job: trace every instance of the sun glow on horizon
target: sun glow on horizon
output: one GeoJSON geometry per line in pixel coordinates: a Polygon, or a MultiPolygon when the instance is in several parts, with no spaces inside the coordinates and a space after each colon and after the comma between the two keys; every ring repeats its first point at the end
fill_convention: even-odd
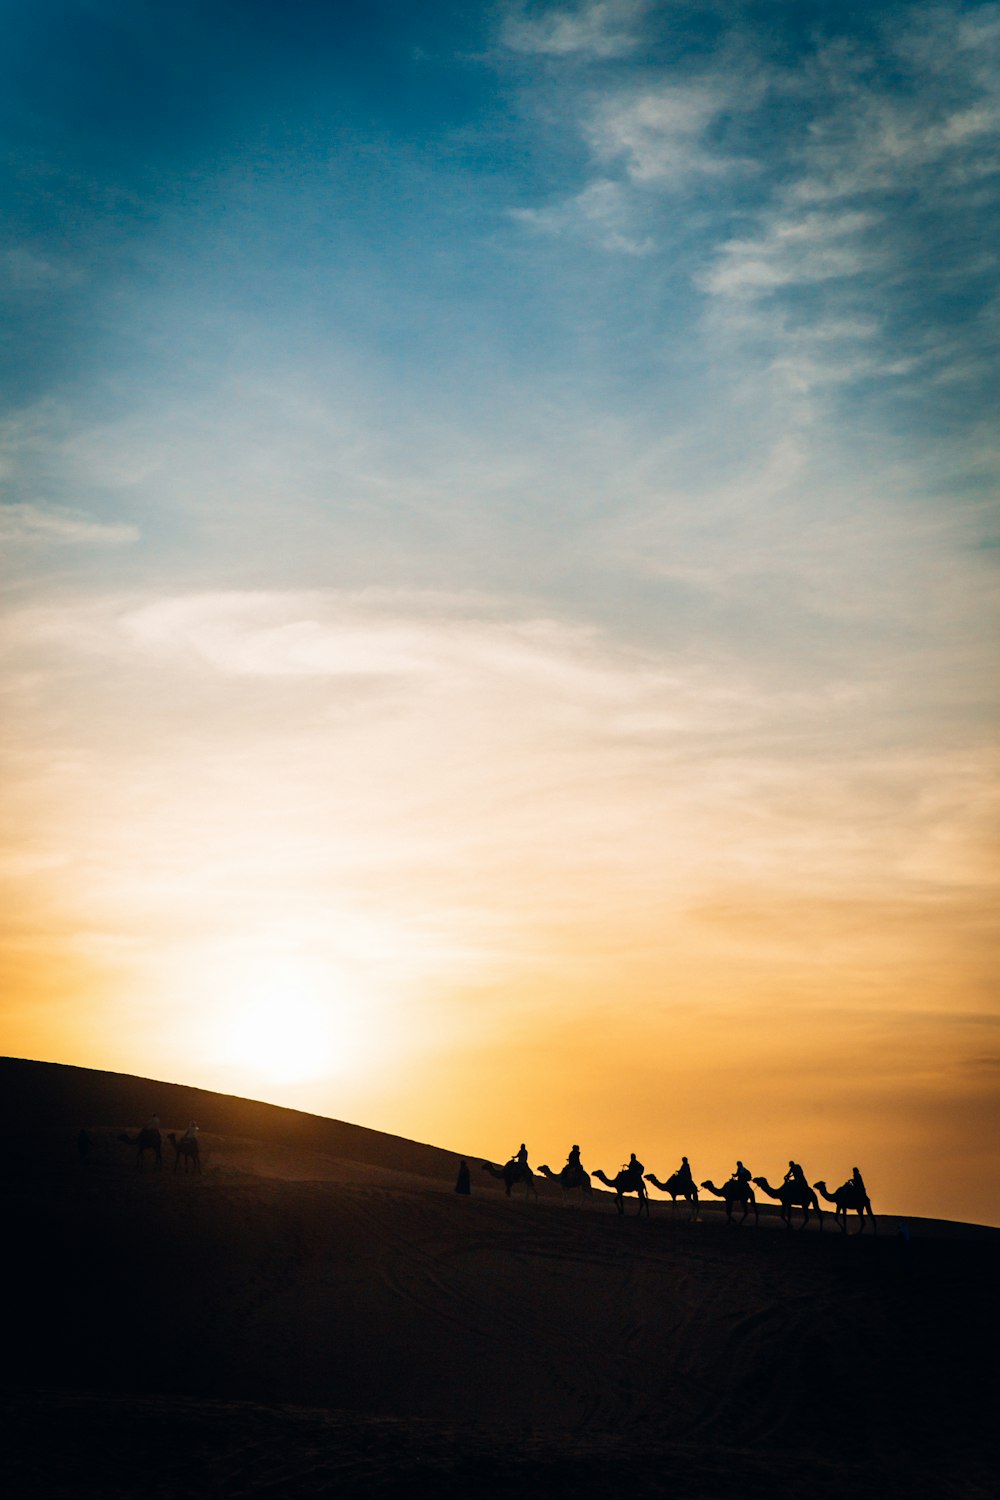
{"type": "Polygon", "coordinates": [[[273,952],[253,955],[233,968],[217,1002],[217,1013],[212,1022],[210,1047],[217,1060],[249,1077],[255,1077],[272,1084],[299,1083],[323,1077],[343,1076],[363,1067],[368,1048],[360,1018],[361,1008],[351,999],[345,977],[320,959],[297,953],[273,952]]]}

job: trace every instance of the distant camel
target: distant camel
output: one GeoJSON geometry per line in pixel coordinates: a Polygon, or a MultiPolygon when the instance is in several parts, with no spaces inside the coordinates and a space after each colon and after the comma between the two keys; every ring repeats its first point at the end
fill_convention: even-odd
{"type": "Polygon", "coordinates": [[[592,1196],[593,1189],[590,1174],[581,1166],[572,1169],[566,1164],[559,1173],[554,1172],[546,1165],[540,1165],[538,1169],[539,1174],[552,1181],[558,1182],[562,1188],[564,1197],[570,1192],[580,1188],[584,1197],[592,1196]]]}
{"type": "Polygon", "coordinates": [[[598,1169],[592,1174],[615,1192],[616,1209],[620,1216],[625,1214],[623,1194],[635,1192],[639,1200],[638,1211],[640,1216],[643,1212],[648,1218],[650,1213],[648,1195],[643,1178],[635,1175],[627,1169],[621,1169],[613,1179],[609,1179],[602,1170],[598,1169]]]}
{"type": "Polygon", "coordinates": [[[807,1186],[801,1187],[789,1182],[776,1189],[769,1184],[766,1178],[758,1176],[752,1179],[753,1183],[770,1196],[781,1202],[781,1217],[790,1230],[792,1226],[792,1208],[797,1207],[803,1208],[804,1216],[800,1229],[805,1229],[813,1213],[817,1216],[821,1230],[823,1225],[822,1212],[815,1192],[807,1186]]]}
{"type": "Polygon", "coordinates": [[[872,1220],[874,1232],[877,1232],[877,1220],[873,1212],[869,1196],[859,1191],[853,1182],[849,1181],[832,1193],[828,1192],[825,1181],[820,1180],[813,1185],[821,1197],[836,1205],[834,1216],[835,1222],[839,1219],[842,1231],[847,1232],[847,1216],[850,1211],[856,1211],[860,1220],[858,1233],[863,1233],[866,1213],[872,1220]]]}
{"type": "Polygon", "coordinates": [[[201,1173],[200,1155],[198,1138],[185,1136],[178,1140],[174,1132],[168,1132],[168,1139],[171,1143],[175,1152],[175,1161],[174,1170],[175,1174],[182,1157],[184,1162],[184,1171],[186,1175],[191,1164],[197,1173],[201,1173]]]}
{"type": "Polygon", "coordinates": [[[147,1150],[152,1152],[157,1167],[162,1167],[162,1154],[161,1135],[159,1129],[144,1128],[133,1137],[122,1131],[117,1138],[122,1142],[136,1149],[137,1154],[136,1165],[141,1171],[144,1167],[144,1158],[147,1150]]]}
{"type": "Polygon", "coordinates": [[[656,1178],[653,1173],[645,1173],[645,1180],[653,1184],[657,1189],[671,1197],[672,1205],[675,1209],[678,1197],[685,1199],[690,1204],[692,1220],[696,1217],[698,1210],[698,1193],[697,1186],[689,1179],[682,1179],[676,1171],[664,1182],[656,1178]]]}
{"type": "Polygon", "coordinates": [[[510,1160],[501,1167],[493,1163],[483,1161],[482,1169],[492,1176],[504,1182],[507,1197],[511,1197],[511,1189],[517,1182],[525,1182],[525,1198],[533,1194],[537,1200],[537,1190],[534,1179],[535,1174],[527,1163],[521,1163],[515,1160],[510,1160]]]}
{"type": "Polygon", "coordinates": [[[727,1219],[730,1223],[734,1222],[733,1217],[734,1207],[739,1204],[743,1207],[742,1217],[737,1222],[737,1227],[743,1223],[752,1209],[755,1220],[755,1225],[759,1223],[759,1213],[755,1194],[749,1184],[731,1178],[722,1187],[718,1187],[710,1180],[704,1181],[700,1186],[714,1195],[724,1199],[727,1219]]]}

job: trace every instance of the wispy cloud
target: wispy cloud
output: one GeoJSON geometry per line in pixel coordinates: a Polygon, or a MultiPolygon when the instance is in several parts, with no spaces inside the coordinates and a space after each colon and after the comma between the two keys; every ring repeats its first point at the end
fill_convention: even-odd
{"type": "Polygon", "coordinates": [[[641,42],[640,24],[649,7],[648,0],[585,0],[575,7],[553,8],[534,18],[522,4],[512,9],[505,18],[501,32],[501,39],[504,45],[514,51],[560,58],[579,57],[595,59],[620,58],[632,52],[641,42]]]}
{"type": "Polygon", "coordinates": [[[135,525],[101,521],[82,514],[25,503],[14,503],[0,506],[0,540],[9,544],[20,542],[43,542],[71,546],[81,545],[122,546],[138,541],[139,531],[135,525]]]}
{"type": "Polygon", "coordinates": [[[811,284],[870,273],[883,262],[883,253],[877,239],[878,215],[871,212],[811,213],[792,218],[787,216],[777,219],[759,239],[729,241],[721,247],[715,266],[699,278],[700,285],[711,294],[744,297],[757,297],[799,284],[811,284]]]}
{"type": "Polygon", "coordinates": [[[655,248],[652,236],[635,233],[637,216],[633,205],[619,183],[609,180],[599,180],[591,183],[574,197],[536,209],[514,209],[511,214],[514,219],[542,233],[552,235],[575,233],[607,250],[632,255],[646,255],[655,248]]]}
{"type": "Polygon", "coordinates": [[[725,113],[748,111],[758,99],[759,89],[743,79],[738,93],[723,77],[712,77],[697,83],[667,83],[635,94],[623,93],[600,104],[585,122],[584,135],[597,162],[622,161],[632,182],[674,190],[701,176],[717,177],[736,171],[752,171],[757,167],[752,157],[734,155],[708,140],[709,129],[725,113]]]}

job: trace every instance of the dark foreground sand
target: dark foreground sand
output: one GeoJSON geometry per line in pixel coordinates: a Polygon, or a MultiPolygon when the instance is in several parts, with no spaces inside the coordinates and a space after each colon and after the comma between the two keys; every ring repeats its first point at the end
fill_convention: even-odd
{"type": "Polygon", "coordinates": [[[1000,1231],[914,1221],[908,1244],[886,1220],[878,1237],[784,1232],[773,1216],[737,1231],[713,1208],[696,1225],[658,1200],[650,1222],[618,1218],[606,1195],[587,1208],[565,1207],[554,1190],[536,1204],[507,1199],[474,1165],[472,1198],[454,1195],[455,1154],[315,1117],[139,1079],[0,1060],[6,1322],[3,1388],[5,1494],[61,1496],[647,1496],[994,1496],[997,1492],[996,1349],[1000,1231]],[[203,1126],[204,1174],[174,1173],[169,1147],[162,1170],[139,1170],[116,1134],[155,1108],[178,1131],[194,1113],[203,1126]],[[75,1139],[84,1124],[94,1143],[88,1163],[78,1161],[75,1139]]]}

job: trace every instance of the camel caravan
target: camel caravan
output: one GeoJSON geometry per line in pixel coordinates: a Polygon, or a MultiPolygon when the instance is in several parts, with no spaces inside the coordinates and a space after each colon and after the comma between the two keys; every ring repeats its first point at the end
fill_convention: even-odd
{"type": "MultiPolygon", "coordinates": [[[[727,1222],[740,1227],[752,1213],[755,1226],[759,1223],[758,1192],[781,1204],[780,1217],[789,1231],[793,1228],[797,1210],[802,1216],[797,1228],[804,1229],[813,1219],[822,1230],[823,1216],[820,1199],[834,1205],[834,1221],[846,1234],[849,1214],[857,1213],[859,1233],[863,1232],[868,1218],[877,1233],[877,1221],[859,1169],[840,1187],[830,1193],[823,1179],[810,1186],[800,1164],[791,1160],[780,1184],[773,1187],[765,1176],[756,1176],[739,1160],[731,1176],[719,1187],[710,1178],[699,1183],[702,1190],[724,1201],[727,1222]]],[[[699,1190],[686,1155],[677,1170],[664,1180],[646,1171],[634,1153],[613,1177],[596,1168],[591,1174],[581,1165],[579,1145],[573,1145],[564,1167],[556,1173],[547,1165],[540,1165],[537,1174],[561,1186],[564,1204],[575,1191],[584,1199],[592,1197],[594,1177],[613,1192],[617,1214],[625,1216],[625,1195],[636,1194],[638,1215],[650,1216],[647,1182],[671,1198],[674,1213],[680,1199],[687,1205],[692,1222],[699,1216],[699,1190]]],[[[523,1186],[525,1198],[537,1198],[536,1174],[529,1164],[525,1143],[505,1164],[482,1162],[482,1171],[504,1183],[508,1198],[518,1184],[523,1186]]]]}
{"type": "MultiPolygon", "coordinates": [[[[875,1233],[878,1225],[859,1169],[854,1167],[851,1178],[831,1193],[823,1179],[810,1186],[800,1164],[791,1160],[780,1184],[774,1187],[765,1176],[756,1176],[739,1160],[731,1176],[719,1187],[710,1178],[697,1184],[686,1155],[675,1172],[662,1180],[643,1166],[634,1153],[612,1177],[599,1168],[589,1173],[581,1163],[579,1144],[573,1144],[564,1166],[557,1173],[546,1164],[533,1171],[523,1141],[516,1153],[505,1164],[483,1161],[480,1166],[490,1177],[503,1182],[508,1198],[519,1184],[526,1198],[538,1199],[536,1175],[559,1184],[565,1204],[578,1192],[582,1201],[593,1199],[593,1178],[612,1191],[618,1216],[626,1215],[625,1197],[635,1194],[638,1216],[651,1216],[647,1182],[671,1199],[672,1212],[676,1213],[679,1200],[686,1204],[691,1221],[699,1220],[699,1189],[723,1200],[727,1222],[740,1227],[752,1213],[755,1226],[759,1223],[758,1192],[779,1203],[785,1228],[793,1229],[796,1211],[802,1215],[798,1227],[803,1230],[813,1219],[822,1230],[823,1216],[820,1200],[833,1204],[834,1221],[846,1234],[849,1214],[857,1214],[859,1234],[869,1218],[875,1233]]],[[[154,1166],[162,1169],[162,1136],[159,1117],[155,1113],[134,1136],[123,1131],[117,1138],[136,1152],[136,1168],[143,1171],[148,1153],[154,1166]]],[[[174,1174],[182,1164],[184,1172],[202,1173],[198,1125],[193,1119],[181,1137],[171,1130],[166,1136],[174,1152],[174,1174]]],[[[468,1173],[464,1162],[457,1191],[468,1193],[468,1173]]]]}
{"type": "MultiPolygon", "coordinates": [[[[123,1131],[117,1139],[136,1150],[136,1165],[138,1170],[144,1170],[146,1154],[150,1153],[154,1166],[162,1169],[162,1138],[159,1115],[153,1114],[143,1128],[135,1136],[123,1131]]],[[[201,1173],[201,1166],[198,1124],[192,1119],[183,1135],[179,1137],[172,1131],[166,1134],[174,1152],[174,1173],[183,1162],[184,1173],[201,1173]]]]}

